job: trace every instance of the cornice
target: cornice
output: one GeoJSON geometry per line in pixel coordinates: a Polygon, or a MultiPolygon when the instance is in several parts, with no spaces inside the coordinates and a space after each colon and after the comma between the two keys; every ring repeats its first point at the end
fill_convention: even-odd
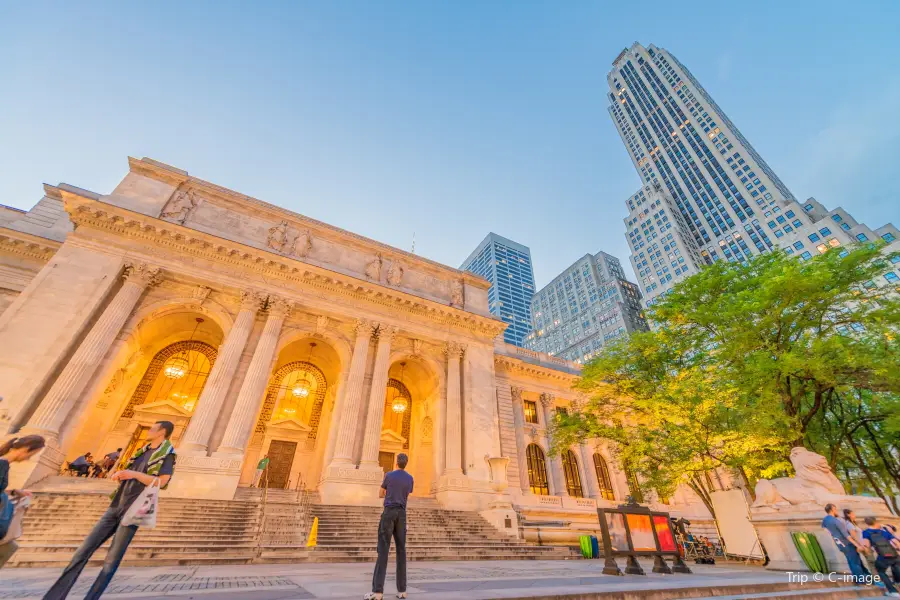
{"type": "Polygon", "coordinates": [[[575,383],[579,379],[579,375],[547,367],[537,365],[505,355],[495,354],[494,358],[495,366],[502,367],[511,373],[515,373],[559,381],[570,385],[575,383]]]}
{"type": "Polygon", "coordinates": [[[446,325],[461,328],[492,339],[501,334],[506,324],[499,320],[467,312],[371,282],[235,242],[88,198],[63,190],[64,205],[72,221],[80,228],[91,228],[164,248],[176,254],[180,253],[256,272],[267,277],[315,288],[355,300],[403,311],[446,325]]]}
{"type": "Polygon", "coordinates": [[[381,253],[385,259],[406,261],[407,264],[418,265],[432,274],[438,274],[464,280],[468,284],[486,290],[491,286],[489,281],[468,271],[463,271],[326,223],[195,177],[189,176],[187,172],[147,159],[138,159],[129,157],[129,164],[132,172],[169,183],[176,186],[186,182],[191,189],[198,190],[208,197],[231,203],[237,207],[252,208],[256,213],[265,212],[270,214],[273,221],[287,220],[301,229],[310,229],[314,234],[337,238],[354,242],[367,252],[374,254],[381,253]]]}
{"type": "Polygon", "coordinates": [[[45,262],[49,261],[59,248],[61,243],[22,232],[9,229],[4,227],[0,227],[0,250],[7,253],[14,254],[45,262]]]}

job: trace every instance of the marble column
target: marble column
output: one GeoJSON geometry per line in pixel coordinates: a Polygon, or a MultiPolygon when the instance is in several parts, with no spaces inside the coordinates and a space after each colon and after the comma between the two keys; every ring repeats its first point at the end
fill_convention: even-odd
{"type": "Polygon", "coordinates": [[[462,472],[461,463],[461,452],[462,432],[460,363],[464,350],[464,346],[455,342],[449,342],[445,349],[447,360],[446,418],[446,428],[445,445],[446,451],[445,474],[458,474],[462,472]]]}
{"type": "Polygon", "coordinates": [[[179,451],[185,454],[206,454],[213,429],[233,379],[250,334],[253,328],[257,311],[261,308],[265,300],[265,296],[255,291],[242,291],[241,296],[241,308],[224,343],[221,348],[197,404],[197,409],[192,416],[187,429],[179,445],[179,451]]]}
{"type": "Polygon", "coordinates": [[[123,274],[124,283],[80,344],[22,431],[22,435],[36,434],[44,436],[52,448],[58,445],[61,428],[67,420],[72,409],[133,310],[146,288],[156,284],[161,279],[160,268],[142,263],[126,263],[123,274]]]}
{"type": "Polygon", "coordinates": [[[531,494],[531,487],[528,475],[527,454],[527,444],[525,438],[525,430],[524,407],[521,388],[511,387],[512,408],[514,421],[516,446],[520,485],[523,494],[531,494]]]}
{"type": "Polygon", "coordinates": [[[272,363],[283,324],[291,309],[291,303],[284,299],[270,295],[267,304],[268,317],[246,373],[222,441],[215,454],[219,456],[239,456],[243,454],[251,434],[251,428],[258,414],[270,376],[272,363]]]}
{"type": "Polygon", "coordinates": [[[583,466],[585,493],[591,498],[597,500],[601,500],[600,490],[593,458],[593,453],[587,442],[580,444],[581,461],[583,466]]]}
{"type": "Polygon", "coordinates": [[[332,464],[336,465],[345,464],[354,464],[354,441],[362,394],[369,347],[373,332],[372,324],[364,320],[357,320],[356,325],[356,337],[340,418],[340,423],[337,429],[334,453],[332,464]]]}
{"type": "MultiPolygon", "coordinates": [[[[554,495],[561,496],[568,496],[567,487],[562,465],[561,457],[558,455],[551,455],[550,460],[550,473],[552,482],[555,489],[551,490],[554,495]]],[[[550,426],[553,421],[552,407],[554,402],[552,395],[545,393],[540,396],[540,402],[543,410],[544,424],[547,432],[546,436],[548,451],[552,441],[550,437],[549,430],[550,426]]]]}
{"type": "Polygon", "coordinates": [[[378,339],[376,347],[375,361],[371,384],[369,401],[367,411],[364,440],[360,464],[360,468],[382,469],[378,461],[387,384],[392,340],[398,329],[392,326],[380,325],[378,329],[378,339]]]}

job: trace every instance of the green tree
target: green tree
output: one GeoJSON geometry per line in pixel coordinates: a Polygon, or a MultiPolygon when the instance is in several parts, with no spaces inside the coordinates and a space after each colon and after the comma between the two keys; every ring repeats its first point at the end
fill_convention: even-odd
{"type": "MultiPolygon", "coordinates": [[[[590,436],[615,441],[624,463],[640,474],[645,483],[665,494],[677,483],[687,483],[708,503],[704,488],[705,475],[713,466],[736,470],[749,480],[788,470],[786,458],[791,446],[804,444],[821,452],[826,429],[841,447],[870,429],[886,458],[897,458],[897,446],[884,441],[892,423],[877,403],[895,400],[900,386],[900,354],[897,343],[900,308],[895,290],[874,284],[889,266],[877,246],[869,245],[847,251],[837,248],[805,262],[783,252],[771,252],[742,263],[717,262],[678,285],[648,312],[655,331],[635,335],[605,351],[585,368],[579,386],[590,399],[556,425],[557,446],[590,436]],[[835,411],[853,412],[851,404],[863,396],[881,418],[847,426],[854,429],[850,439],[834,421],[835,411]]],[[[874,441],[864,447],[873,456],[880,452],[874,441]]],[[[891,474],[897,462],[886,462],[884,471],[891,474]]],[[[869,460],[860,451],[857,466],[869,460]]]]}

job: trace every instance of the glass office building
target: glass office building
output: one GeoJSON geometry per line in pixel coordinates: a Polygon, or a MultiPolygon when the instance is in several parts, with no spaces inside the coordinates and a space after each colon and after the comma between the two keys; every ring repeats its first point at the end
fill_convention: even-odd
{"type": "Polygon", "coordinates": [[[505,342],[522,347],[526,338],[531,330],[531,301],[535,290],[532,263],[529,248],[491,232],[463,263],[460,268],[482,276],[491,283],[488,299],[490,312],[509,324],[504,335],[505,342]]]}

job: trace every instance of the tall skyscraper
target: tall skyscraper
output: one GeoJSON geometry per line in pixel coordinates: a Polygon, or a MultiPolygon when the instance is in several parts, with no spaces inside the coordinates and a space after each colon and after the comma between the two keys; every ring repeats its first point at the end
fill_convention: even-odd
{"type": "Polygon", "coordinates": [[[507,343],[522,347],[525,339],[531,329],[532,322],[530,309],[532,297],[534,293],[534,276],[529,248],[491,232],[463,263],[460,269],[470,271],[479,275],[490,281],[491,285],[488,296],[490,312],[510,325],[504,333],[504,338],[507,343]]]}
{"type": "Polygon", "coordinates": [[[606,344],[636,330],[647,330],[647,325],[643,317],[640,301],[641,295],[636,285],[626,280],[618,259],[604,252],[599,252],[595,255],[588,254],[577,261],[535,294],[531,305],[533,330],[526,338],[525,347],[534,351],[543,352],[579,363],[589,360],[606,344]]]}
{"type": "MultiPolygon", "coordinates": [[[[831,247],[854,240],[844,231],[834,234],[819,222],[830,213],[813,200],[802,206],[686,67],[665,49],[635,43],[618,54],[608,75],[610,113],[644,186],[626,201],[630,213],[625,220],[632,261],[647,307],[681,280],[695,273],[704,265],[720,260],[740,261],[778,247],[803,255],[805,245],[816,251],[820,246],[831,247]]],[[[874,232],[866,228],[853,234],[869,236],[874,232]]]]}

